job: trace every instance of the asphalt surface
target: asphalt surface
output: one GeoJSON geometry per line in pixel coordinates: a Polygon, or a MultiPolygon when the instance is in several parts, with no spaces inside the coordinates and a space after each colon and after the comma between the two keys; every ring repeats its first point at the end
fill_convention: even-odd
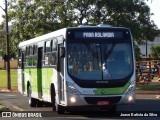
{"type": "MultiPolygon", "coordinates": [[[[90,112],[90,111],[87,112],[82,110],[81,112],[76,113],[67,113],[64,115],[59,115],[55,113],[57,112],[53,112],[51,107],[45,107],[47,106],[41,107],[35,107],[33,108],[28,105],[28,99],[27,97],[22,95],[18,92],[14,91],[0,91],[0,102],[12,111],[17,112],[38,112],[42,113],[43,119],[50,119],[50,118],[63,120],[80,119],[90,119],[94,120],[99,119],[104,119],[108,118],[109,114],[105,114],[107,113],[103,111],[94,111],[90,112]],[[43,117],[46,116],[48,117],[48,118],[43,117]],[[43,114],[44,112],[46,114],[43,114]]],[[[136,88],[136,104],[134,105],[127,105],[121,106],[121,105],[117,107],[117,111],[126,111],[131,112],[136,111],[134,112],[141,111],[158,111],[160,112],[160,100],[159,95],[160,97],[160,91],[149,91],[137,90],[136,88]]],[[[155,117],[151,118],[154,119],[155,117]]],[[[157,114],[159,114],[160,116],[160,113],[157,114]]],[[[156,114],[155,112],[154,114],[156,114]]],[[[115,114],[114,116],[116,116],[115,114]]],[[[40,119],[39,117],[38,119],[40,119]]],[[[148,119],[147,117],[146,119],[148,119]]],[[[112,120],[112,117],[111,118],[112,120]]],[[[122,118],[123,120],[123,117],[122,118]]],[[[157,117],[156,118],[157,120],[157,117]]]]}
{"type": "MultiPolygon", "coordinates": [[[[28,98],[25,96],[24,96],[17,91],[12,92],[6,90],[4,91],[0,91],[0,102],[5,106],[11,110],[14,111],[52,111],[52,108],[47,106],[49,105],[48,104],[44,104],[44,107],[35,107],[34,109],[28,105],[28,98]]],[[[160,100],[160,91],[148,91],[140,90],[136,89],[136,99],[155,99],[160,100]]]]}

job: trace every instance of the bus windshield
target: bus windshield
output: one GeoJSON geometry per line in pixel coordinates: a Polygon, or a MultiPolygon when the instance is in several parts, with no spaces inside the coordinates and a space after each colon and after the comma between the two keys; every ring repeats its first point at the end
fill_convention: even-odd
{"type": "Polygon", "coordinates": [[[111,80],[122,79],[127,77],[131,74],[133,70],[132,65],[133,67],[132,60],[132,54],[131,43],[102,43],[99,44],[95,43],[88,42],[86,43],[69,43],[67,46],[67,62],[68,72],[71,77],[74,77],[80,80],[111,80]]]}

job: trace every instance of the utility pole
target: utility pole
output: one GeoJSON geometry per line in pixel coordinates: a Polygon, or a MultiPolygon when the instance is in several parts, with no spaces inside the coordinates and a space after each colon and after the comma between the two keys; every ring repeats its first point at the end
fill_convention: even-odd
{"type": "Polygon", "coordinates": [[[147,38],[145,43],[146,47],[146,58],[148,55],[148,46],[147,48],[148,45],[147,38]]]}
{"type": "Polygon", "coordinates": [[[8,85],[8,89],[11,90],[11,85],[10,72],[10,58],[9,45],[9,36],[8,23],[8,4],[7,0],[5,0],[5,7],[6,21],[6,48],[7,62],[7,75],[8,85]]]}
{"type": "Polygon", "coordinates": [[[5,0],[5,9],[4,9],[0,6],[3,10],[5,13],[6,19],[5,17],[6,21],[6,52],[5,59],[7,66],[6,64],[7,74],[7,78],[8,84],[7,82],[8,90],[11,90],[11,86],[10,71],[10,59],[9,44],[9,36],[8,21],[8,2],[9,1],[5,0]]]}

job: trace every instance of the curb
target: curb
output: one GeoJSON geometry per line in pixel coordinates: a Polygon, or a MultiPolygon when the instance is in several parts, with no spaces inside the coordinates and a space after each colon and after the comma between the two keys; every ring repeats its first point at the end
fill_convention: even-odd
{"type": "Polygon", "coordinates": [[[160,91],[153,91],[141,90],[136,90],[136,94],[147,94],[145,95],[150,94],[157,94],[155,95],[159,94],[160,96],[160,91]]]}

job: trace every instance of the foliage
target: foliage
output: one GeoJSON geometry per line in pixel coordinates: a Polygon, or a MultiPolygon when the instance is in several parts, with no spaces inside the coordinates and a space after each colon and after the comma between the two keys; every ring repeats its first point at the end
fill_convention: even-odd
{"type": "Polygon", "coordinates": [[[15,0],[9,0],[9,20],[12,21],[12,29],[10,35],[11,47],[12,53],[16,53],[18,46],[19,42],[33,38],[50,32],[64,27],[68,27],[77,26],[82,24],[84,19],[89,23],[95,25],[101,23],[99,22],[110,24],[116,26],[121,26],[130,28],[130,29],[133,34],[133,38],[139,43],[145,39],[153,41],[154,38],[157,34],[157,28],[153,21],[150,20],[151,15],[150,9],[143,0],[100,0],[102,1],[96,0],[15,0]]]}
{"type": "Polygon", "coordinates": [[[0,56],[4,56],[6,52],[5,51],[6,43],[5,45],[6,41],[5,43],[6,38],[5,40],[6,36],[5,38],[6,34],[6,33],[7,32],[3,31],[3,24],[1,24],[0,27],[0,56]]]}
{"type": "Polygon", "coordinates": [[[141,58],[141,54],[140,49],[135,43],[134,45],[135,57],[136,60],[140,60],[141,58]]]}
{"type": "Polygon", "coordinates": [[[156,58],[160,57],[160,46],[158,45],[154,46],[152,46],[151,49],[151,56],[156,57],[158,57],[156,58]]]}

